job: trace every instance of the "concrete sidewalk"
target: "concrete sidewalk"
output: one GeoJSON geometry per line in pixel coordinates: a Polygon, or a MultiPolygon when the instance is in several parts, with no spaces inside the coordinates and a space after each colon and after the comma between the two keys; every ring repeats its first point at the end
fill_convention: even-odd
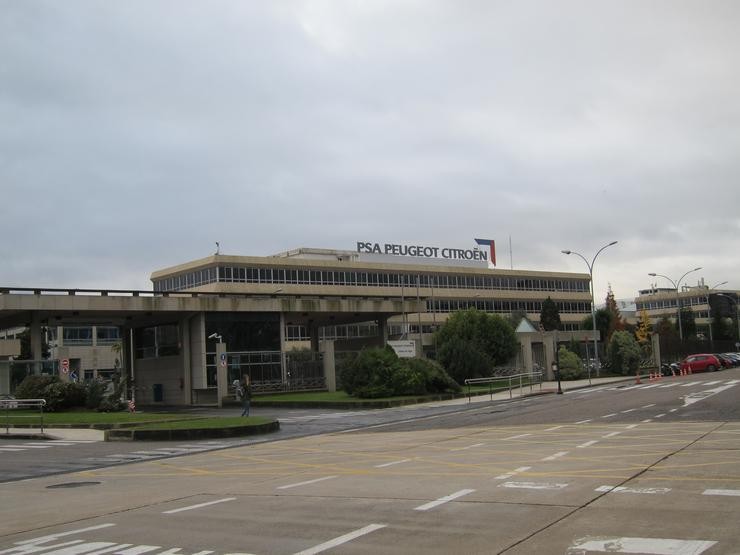
{"type": "Polygon", "coordinates": [[[8,434],[5,433],[5,428],[0,429],[0,447],[2,447],[1,439],[38,439],[57,440],[84,441],[103,441],[105,432],[103,430],[70,428],[52,428],[44,427],[42,432],[40,428],[10,428],[8,434]]]}

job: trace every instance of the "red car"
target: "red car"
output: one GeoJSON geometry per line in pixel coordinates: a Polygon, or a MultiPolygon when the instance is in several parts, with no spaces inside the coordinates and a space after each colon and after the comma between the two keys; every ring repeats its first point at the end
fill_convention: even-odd
{"type": "Polygon", "coordinates": [[[715,355],[709,354],[695,354],[687,357],[681,362],[680,366],[681,370],[689,370],[693,373],[698,372],[713,372],[724,367],[721,362],[715,355]]]}

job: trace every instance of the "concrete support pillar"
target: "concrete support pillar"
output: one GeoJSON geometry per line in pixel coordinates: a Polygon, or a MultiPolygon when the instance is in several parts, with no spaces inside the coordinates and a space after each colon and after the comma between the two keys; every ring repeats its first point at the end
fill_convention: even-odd
{"type": "MultiPolygon", "coordinates": [[[[281,372],[282,382],[286,387],[288,384],[288,374],[285,344],[285,314],[281,311],[279,322],[280,329],[279,330],[279,346],[280,356],[281,372]]],[[[313,346],[313,339],[312,341],[312,348],[313,346]]]]}
{"type": "Polygon", "coordinates": [[[219,408],[223,406],[223,399],[228,393],[227,366],[224,362],[228,363],[227,356],[227,347],[225,343],[221,342],[216,344],[216,362],[217,370],[216,374],[217,382],[217,403],[219,408]]]}
{"type": "Polygon", "coordinates": [[[660,371],[661,366],[662,362],[661,360],[660,343],[659,336],[657,333],[652,335],[651,339],[652,347],[653,358],[653,362],[656,368],[660,371]]]}
{"type": "Polygon", "coordinates": [[[38,313],[34,311],[31,316],[30,337],[30,341],[31,355],[33,360],[38,361],[42,360],[43,356],[42,351],[42,339],[41,326],[38,313]]]}
{"type": "Polygon", "coordinates": [[[181,399],[184,404],[192,404],[191,355],[191,342],[190,323],[191,317],[188,316],[181,319],[179,326],[182,334],[182,346],[181,350],[182,356],[182,367],[180,371],[180,383],[181,399]]]}
{"type": "Polygon", "coordinates": [[[546,380],[551,381],[556,379],[551,367],[556,360],[556,358],[554,338],[552,333],[541,333],[545,349],[545,357],[546,367],[544,370],[546,380]]]}
{"type": "Polygon", "coordinates": [[[388,318],[384,316],[385,317],[379,317],[377,321],[382,342],[383,346],[387,345],[389,334],[388,318]]]}
{"type": "Polygon", "coordinates": [[[319,327],[314,322],[310,322],[308,326],[309,333],[310,337],[310,345],[311,351],[315,352],[319,352],[319,327]]]}
{"type": "Polygon", "coordinates": [[[324,341],[322,347],[322,354],[323,356],[322,361],[326,387],[329,392],[336,392],[336,373],[335,358],[334,341],[324,341]]]}
{"type": "Polygon", "coordinates": [[[531,374],[533,371],[533,369],[532,338],[524,334],[520,334],[518,338],[520,342],[522,355],[522,361],[524,368],[526,372],[531,374]]]}

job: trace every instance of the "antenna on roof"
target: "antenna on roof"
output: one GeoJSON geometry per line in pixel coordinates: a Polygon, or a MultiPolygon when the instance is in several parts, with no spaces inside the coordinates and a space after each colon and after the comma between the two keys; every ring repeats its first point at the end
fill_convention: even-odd
{"type": "Polygon", "coordinates": [[[220,254],[220,245],[218,241],[215,242],[216,246],[216,252],[213,254],[218,255],[220,254]]]}

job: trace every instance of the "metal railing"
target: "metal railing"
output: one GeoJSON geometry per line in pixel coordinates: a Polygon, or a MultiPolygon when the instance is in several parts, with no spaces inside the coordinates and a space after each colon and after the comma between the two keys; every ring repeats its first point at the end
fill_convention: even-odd
{"type": "Polygon", "coordinates": [[[38,418],[39,425],[41,433],[44,431],[43,408],[46,404],[45,399],[0,399],[0,408],[3,412],[5,417],[5,422],[6,434],[9,434],[11,418],[26,419],[34,419],[38,418]],[[39,408],[39,414],[17,414],[11,415],[11,411],[27,409],[34,409],[39,408]]]}
{"type": "Polygon", "coordinates": [[[464,383],[468,386],[468,399],[471,403],[471,385],[483,385],[488,384],[489,388],[489,394],[492,401],[493,389],[493,384],[497,382],[508,382],[508,390],[510,394],[510,398],[513,398],[513,388],[518,388],[521,396],[524,388],[528,384],[532,393],[534,384],[539,384],[541,391],[543,374],[542,372],[533,372],[529,373],[521,373],[504,376],[495,376],[479,378],[473,378],[465,379],[464,383]],[[528,383],[524,383],[526,378],[528,383]]]}

